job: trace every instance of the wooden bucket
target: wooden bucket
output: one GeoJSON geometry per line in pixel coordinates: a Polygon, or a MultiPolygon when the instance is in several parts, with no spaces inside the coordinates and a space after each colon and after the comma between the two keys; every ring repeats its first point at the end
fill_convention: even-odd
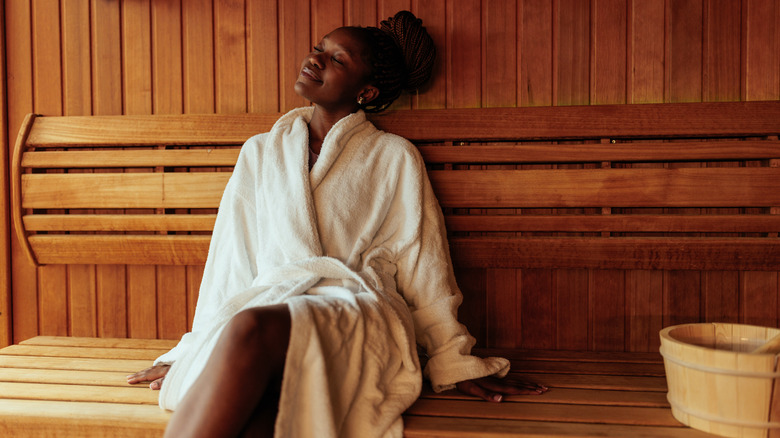
{"type": "Polygon", "coordinates": [[[727,323],[700,323],[673,326],[661,329],[661,353],[664,359],[668,388],[668,398],[674,417],[684,424],[696,429],[723,436],[744,438],[753,437],[780,437],[780,370],[777,365],[779,355],[749,353],[780,332],[780,329],[727,323]]]}

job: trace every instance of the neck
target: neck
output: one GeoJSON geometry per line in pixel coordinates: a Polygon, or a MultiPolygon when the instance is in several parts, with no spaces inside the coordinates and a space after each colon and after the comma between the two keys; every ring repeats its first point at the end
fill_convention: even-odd
{"type": "Polygon", "coordinates": [[[352,112],[342,111],[328,111],[317,105],[315,105],[314,111],[311,119],[309,123],[309,141],[312,151],[317,154],[320,153],[323,140],[332,127],[341,119],[353,113],[352,112]]]}

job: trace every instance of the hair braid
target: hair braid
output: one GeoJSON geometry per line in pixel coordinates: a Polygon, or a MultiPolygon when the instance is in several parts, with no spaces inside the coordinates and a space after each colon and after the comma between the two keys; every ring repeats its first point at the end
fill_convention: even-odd
{"type": "Polygon", "coordinates": [[[381,28],[373,27],[360,28],[363,32],[369,51],[369,64],[371,68],[370,83],[379,89],[379,96],[362,108],[367,112],[380,112],[392,104],[400,95],[402,91],[414,91],[424,84],[431,76],[436,53],[433,41],[420,20],[408,11],[402,11],[380,23],[381,28]]]}

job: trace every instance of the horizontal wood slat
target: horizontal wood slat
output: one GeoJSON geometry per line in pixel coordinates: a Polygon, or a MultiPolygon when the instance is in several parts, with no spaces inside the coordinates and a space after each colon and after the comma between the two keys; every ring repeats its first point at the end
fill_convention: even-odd
{"type": "Polygon", "coordinates": [[[201,265],[206,263],[211,236],[135,236],[69,235],[40,235],[29,236],[30,245],[37,256],[37,262],[41,264],[102,264],[151,265],[201,265]]]}
{"type": "Polygon", "coordinates": [[[261,114],[249,114],[159,115],[103,116],[37,117],[26,143],[34,147],[80,147],[119,146],[190,145],[207,145],[242,144],[253,135],[270,129],[281,114],[265,113],[261,114]]]}
{"type": "Polygon", "coordinates": [[[21,166],[27,168],[96,168],[163,167],[208,167],[235,166],[240,148],[230,149],[193,149],[171,150],[128,150],[106,151],[102,150],[90,151],[52,151],[28,152],[23,155],[21,166]]]}
{"type": "Polygon", "coordinates": [[[230,174],[225,172],[211,173],[117,173],[29,174],[22,176],[22,207],[34,209],[114,209],[137,208],[217,208],[230,174]]]}
{"type": "MultiPolygon", "coordinates": [[[[592,215],[582,214],[562,216],[561,215],[445,215],[446,228],[452,232],[566,232],[681,233],[698,232],[721,233],[757,233],[780,232],[780,215],[715,215],[711,216],[683,214],[673,215],[648,215],[630,214],[592,215]]],[[[212,231],[217,214],[152,214],[146,215],[122,214],[61,214],[39,215],[23,215],[25,229],[32,231],[212,231]]]]}
{"type": "Polygon", "coordinates": [[[768,159],[780,157],[780,142],[767,140],[747,140],[745,141],[715,141],[687,142],[673,141],[659,143],[637,142],[609,144],[596,143],[574,144],[469,145],[455,146],[434,146],[420,145],[418,148],[426,163],[505,163],[509,164],[520,163],[601,162],[607,161],[618,162],[696,161],[725,160],[768,159]]]}
{"type": "MultiPolygon", "coordinates": [[[[452,237],[449,242],[454,265],[460,267],[506,268],[571,267],[607,269],[774,270],[780,269],[780,240],[776,238],[685,238],[667,239],[660,237],[615,237],[611,238],[591,237],[524,237],[508,238],[486,237],[452,237]]],[[[28,239],[41,264],[61,264],[65,263],[84,264],[100,263],[111,264],[156,264],[193,265],[205,263],[211,236],[156,236],[48,235],[33,235],[28,239]]]]}
{"type": "Polygon", "coordinates": [[[466,237],[450,239],[450,249],[455,266],[463,267],[514,268],[569,267],[607,269],[732,270],[754,270],[775,271],[780,270],[780,241],[776,238],[677,238],[673,239],[657,238],[590,238],[586,237],[554,238],[493,238],[466,237]]]}
{"type": "Polygon", "coordinates": [[[215,224],[216,214],[188,214],[184,215],[172,214],[105,214],[34,214],[23,216],[25,228],[30,231],[182,231],[212,231],[215,224]]]}
{"type": "MultiPolygon", "coordinates": [[[[726,102],[618,105],[567,106],[545,107],[413,110],[391,112],[370,118],[378,127],[414,141],[436,141],[475,140],[605,138],[731,136],[777,134],[776,120],[780,119],[780,102],[726,102]]],[[[269,130],[280,114],[267,114],[144,116],[98,116],[44,117],[37,119],[26,143],[36,147],[94,147],[108,144],[137,145],[241,144],[252,135],[269,130]]]]}
{"type": "Polygon", "coordinates": [[[587,232],[648,233],[682,233],[699,232],[722,233],[757,233],[780,232],[780,215],[713,215],[709,216],[686,214],[668,215],[620,214],[599,215],[583,214],[559,215],[445,215],[446,228],[452,232],[482,231],[487,232],[587,232]]]}
{"type": "Polygon", "coordinates": [[[507,208],[616,207],[747,207],[780,205],[780,168],[680,168],[676,169],[570,169],[514,171],[510,170],[438,170],[430,172],[430,179],[442,207],[507,208]]]}
{"type": "Polygon", "coordinates": [[[482,141],[516,139],[640,138],[659,137],[714,137],[777,134],[777,122],[780,118],[780,101],[760,102],[725,102],[618,105],[564,106],[507,108],[452,109],[440,109],[405,111],[376,116],[372,119],[379,128],[397,134],[414,141],[446,141],[469,140],[482,141]]]}

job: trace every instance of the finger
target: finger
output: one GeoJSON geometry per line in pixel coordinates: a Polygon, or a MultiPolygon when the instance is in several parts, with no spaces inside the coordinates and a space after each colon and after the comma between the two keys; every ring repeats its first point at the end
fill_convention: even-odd
{"type": "Polygon", "coordinates": [[[155,380],[150,383],[150,388],[153,390],[160,390],[162,386],[163,380],[164,382],[164,377],[162,377],[160,378],[155,380]]]}
{"type": "Polygon", "coordinates": [[[140,371],[131,375],[127,376],[127,382],[131,384],[140,383],[151,382],[165,376],[167,373],[170,367],[169,365],[158,365],[140,371]]]}
{"type": "Polygon", "coordinates": [[[495,402],[499,402],[503,399],[503,395],[489,390],[479,385],[473,381],[463,381],[465,382],[460,382],[457,386],[460,391],[468,395],[479,397],[486,401],[495,402]]]}

